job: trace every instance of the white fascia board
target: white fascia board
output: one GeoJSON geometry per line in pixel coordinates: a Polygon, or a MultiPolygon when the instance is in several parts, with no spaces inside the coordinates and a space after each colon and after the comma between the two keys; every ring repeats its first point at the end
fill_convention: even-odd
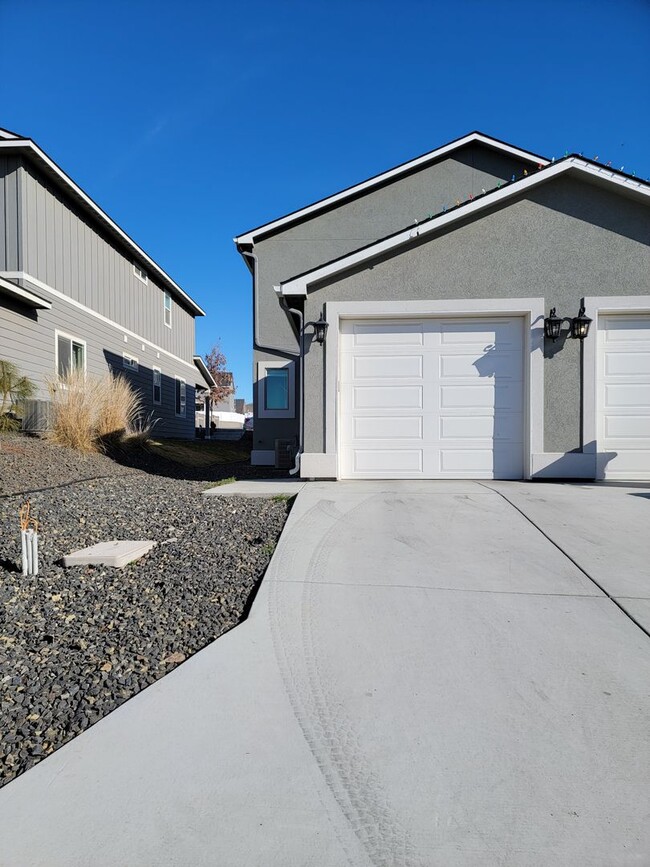
{"type": "Polygon", "coordinates": [[[40,297],[34,293],[6,279],[0,277],[0,292],[5,292],[15,297],[28,306],[39,309],[51,309],[52,303],[40,297]]]}
{"type": "Polygon", "coordinates": [[[234,238],[234,242],[239,245],[253,244],[258,236],[274,230],[288,223],[304,218],[325,208],[414,170],[464,146],[476,141],[520,159],[539,165],[547,166],[550,161],[531,153],[506,144],[477,132],[474,132],[399,166],[310,205],[234,238]]]}
{"type": "Polygon", "coordinates": [[[193,358],[194,363],[201,374],[203,378],[209,387],[213,387],[216,386],[216,382],[214,378],[210,372],[201,356],[195,355],[193,358]]]}
{"type": "Polygon", "coordinates": [[[409,228],[399,233],[300,276],[285,282],[274,288],[278,296],[306,296],[310,285],[402,246],[416,238],[425,237],[448,225],[484,210],[568,171],[576,171],[650,198],[650,187],[643,182],[621,176],[603,167],[598,167],[577,158],[571,158],[552,164],[532,175],[525,176],[521,180],[509,183],[506,187],[496,189],[451,211],[409,228]]]}
{"type": "Polygon", "coordinates": [[[152,259],[60,168],[30,139],[15,139],[4,141],[0,140],[0,149],[7,148],[28,149],[36,158],[42,162],[98,216],[100,220],[116,232],[128,247],[137,254],[163,282],[173,289],[174,293],[181,297],[187,304],[195,315],[200,316],[206,315],[196,302],[152,259]]]}

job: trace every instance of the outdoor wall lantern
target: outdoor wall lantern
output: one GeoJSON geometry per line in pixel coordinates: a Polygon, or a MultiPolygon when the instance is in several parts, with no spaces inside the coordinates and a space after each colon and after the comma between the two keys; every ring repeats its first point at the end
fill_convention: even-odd
{"type": "Polygon", "coordinates": [[[585,315],[585,307],[580,305],[578,316],[572,319],[571,324],[571,336],[576,339],[583,340],[587,337],[592,320],[585,315]]]}
{"type": "Polygon", "coordinates": [[[551,339],[554,343],[560,336],[562,323],[566,321],[570,323],[570,336],[576,339],[583,340],[587,337],[592,320],[585,315],[585,308],[581,305],[579,309],[578,316],[573,318],[561,318],[556,315],[556,307],[552,308],[549,316],[544,319],[544,333],[546,338],[551,339]]]}
{"type": "Polygon", "coordinates": [[[306,327],[310,325],[314,327],[314,340],[320,345],[324,345],[329,324],[324,318],[322,313],[321,313],[318,321],[314,321],[306,323],[306,327]]]}
{"type": "Polygon", "coordinates": [[[560,335],[561,327],[563,320],[556,315],[556,308],[554,307],[550,310],[550,315],[544,319],[544,331],[545,337],[552,340],[555,342],[560,335]]]}

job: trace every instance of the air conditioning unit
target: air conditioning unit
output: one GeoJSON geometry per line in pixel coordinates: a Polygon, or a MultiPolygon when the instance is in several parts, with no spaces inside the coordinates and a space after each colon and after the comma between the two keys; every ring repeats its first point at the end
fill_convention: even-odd
{"type": "Polygon", "coordinates": [[[293,466],[295,454],[296,444],[295,438],[280,438],[275,440],[275,468],[282,469],[289,469],[293,466]]]}
{"type": "Polygon", "coordinates": [[[29,433],[42,433],[51,429],[52,411],[52,404],[50,400],[29,399],[24,401],[23,407],[22,430],[29,433]]]}

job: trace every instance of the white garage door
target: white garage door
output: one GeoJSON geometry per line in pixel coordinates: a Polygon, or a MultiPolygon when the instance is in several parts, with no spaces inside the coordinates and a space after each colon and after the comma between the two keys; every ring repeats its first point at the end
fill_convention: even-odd
{"type": "Polygon", "coordinates": [[[501,318],[343,321],[341,338],[340,423],[341,477],[346,478],[521,478],[523,474],[523,318],[501,318]]]}
{"type": "Polygon", "coordinates": [[[598,450],[606,461],[605,474],[607,478],[650,479],[650,315],[612,315],[599,318],[599,417],[598,450]]]}

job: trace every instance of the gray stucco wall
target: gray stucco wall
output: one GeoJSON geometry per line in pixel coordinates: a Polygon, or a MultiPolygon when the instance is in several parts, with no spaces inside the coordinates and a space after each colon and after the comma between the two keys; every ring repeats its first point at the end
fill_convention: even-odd
{"type": "MultiPolygon", "coordinates": [[[[306,318],[316,318],[325,302],[358,300],[544,297],[548,309],[555,305],[560,316],[576,316],[582,296],[650,294],[650,208],[604,188],[570,178],[547,182],[529,194],[425,241],[420,241],[394,255],[311,291],[305,306],[306,318]]],[[[580,372],[579,341],[547,345],[545,365],[545,451],[562,452],[580,449],[580,372]]],[[[323,352],[316,346],[306,356],[305,452],[324,452],[323,383],[323,352]]]]}
{"type": "MultiPolygon", "coordinates": [[[[274,285],[404,228],[410,224],[472,195],[495,186],[499,181],[509,179],[514,172],[520,175],[528,164],[478,144],[473,144],[462,148],[430,165],[302,222],[256,242],[254,251],[258,258],[256,312],[262,349],[256,345],[254,353],[254,383],[257,378],[257,362],[286,356],[286,350],[298,349],[295,336],[273,290],[274,285]]],[[[299,421],[259,419],[256,413],[254,442],[257,449],[272,449],[275,438],[296,435],[299,421]]],[[[318,318],[319,312],[312,304],[306,319],[318,318]]],[[[296,389],[301,388],[296,368],[296,389]]]]}
{"type": "Polygon", "coordinates": [[[48,398],[47,380],[56,377],[55,358],[56,330],[86,343],[86,368],[88,375],[103,376],[110,367],[117,373],[122,373],[142,395],[144,414],[151,412],[159,421],[154,428],[155,435],[169,437],[193,437],[195,433],[194,424],[194,387],[198,371],[193,367],[159,352],[127,335],[128,342],[124,342],[124,332],[111,326],[63,301],[55,300],[51,310],[35,311],[0,294],[0,357],[14,361],[24,375],[29,376],[38,386],[38,397],[48,398]],[[182,419],[175,416],[175,379],[176,375],[186,380],[186,418],[182,419]],[[162,404],[153,406],[153,366],[160,368],[162,381],[162,404]],[[138,358],[139,368],[136,373],[123,368],[124,351],[138,358]]]}
{"type": "MultiPolygon", "coordinates": [[[[23,211],[23,263],[22,270],[39,280],[184,359],[190,360],[194,352],[194,318],[172,294],[172,329],[164,325],[163,290],[149,272],[146,285],[133,274],[133,257],[127,249],[122,250],[103,228],[28,162],[24,161],[21,175],[23,211]]],[[[147,271],[146,262],[140,265],[147,271]]]]}

